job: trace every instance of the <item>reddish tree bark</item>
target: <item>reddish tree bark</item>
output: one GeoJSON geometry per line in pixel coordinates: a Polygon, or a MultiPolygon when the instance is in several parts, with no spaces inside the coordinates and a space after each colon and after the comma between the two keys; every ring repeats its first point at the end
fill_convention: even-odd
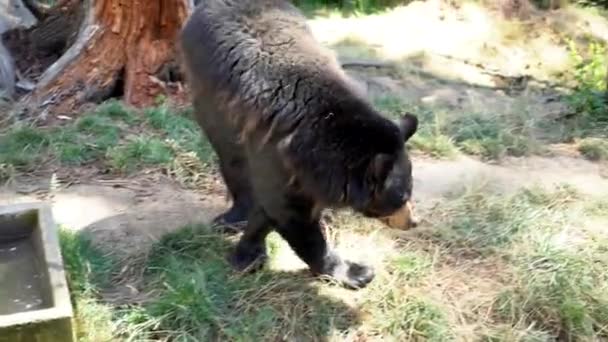
{"type": "Polygon", "coordinates": [[[157,76],[176,58],[176,38],[193,5],[191,0],[64,0],[59,3],[67,13],[82,13],[78,33],[70,46],[60,58],[41,75],[35,88],[23,101],[28,103],[30,109],[45,113],[69,113],[83,103],[96,102],[117,94],[123,95],[124,101],[137,107],[150,105],[158,95],[176,95],[181,92],[181,87],[171,87],[157,76]]]}

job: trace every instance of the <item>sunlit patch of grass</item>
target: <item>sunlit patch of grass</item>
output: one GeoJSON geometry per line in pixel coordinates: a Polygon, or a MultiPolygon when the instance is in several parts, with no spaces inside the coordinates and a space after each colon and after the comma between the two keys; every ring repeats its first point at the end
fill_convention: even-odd
{"type": "Polygon", "coordinates": [[[397,279],[405,283],[413,284],[428,275],[432,265],[432,259],[424,253],[421,253],[403,250],[391,257],[387,262],[387,272],[388,272],[397,279]]]}
{"type": "Polygon", "coordinates": [[[447,248],[446,252],[458,255],[471,255],[481,259],[495,254],[509,263],[514,269],[514,280],[498,295],[492,308],[495,324],[488,327],[484,333],[489,340],[496,340],[508,336],[518,336],[526,340],[536,340],[545,336],[557,337],[562,336],[569,340],[578,340],[582,338],[606,338],[608,317],[608,279],[604,271],[608,266],[608,238],[586,230],[585,210],[588,206],[586,200],[569,186],[562,186],[552,192],[537,187],[527,188],[509,195],[489,192],[476,188],[450,199],[449,203],[433,210],[433,216],[438,218],[436,225],[441,227],[431,234],[433,239],[447,248]]]}
{"type": "Polygon", "coordinates": [[[580,141],[578,145],[578,149],[581,154],[588,159],[595,161],[608,160],[608,140],[599,138],[585,138],[580,141]]]}
{"type": "Polygon", "coordinates": [[[420,135],[416,136],[411,140],[411,144],[413,148],[430,156],[437,158],[449,158],[453,157],[458,154],[458,150],[455,146],[451,138],[441,134],[436,135],[432,134],[430,135],[420,135]]]}
{"type": "Polygon", "coordinates": [[[332,329],[344,329],[357,319],[353,312],[337,301],[319,294],[318,290],[310,284],[311,279],[298,273],[261,271],[250,275],[236,275],[227,264],[225,257],[230,250],[231,244],[220,235],[212,233],[204,227],[191,226],[168,235],[153,248],[147,267],[146,278],[150,287],[157,290],[158,296],[143,305],[128,312],[121,320],[123,333],[135,339],[146,339],[155,338],[175,340],[237,340],[316,339],[327,336],[332,329]]]}
{"type": "MultiPolygon", "coordinates": [[[[354,291],[311,277],[307,272],[293,271],[303,265],[287,258],[291,252],[287,243],[274,232],[267,239],[269,263],[257,273],[239,274],[233,271],[225,259],[237,238],[223,236],[204,226],[189,226],[168,235],[154,245],[144,266],[144,292],[155,294],[142,303],[124,308],[111,308],[111,333],[135,340],[277,340],[341,340],[353,337],[398,340],[422,340],[441,341],[465,339],[495,341],[509,340],[536,341],[555,339],[559,336],[604,338],[608,301],[606,297],[608,282],[604,271],[608,266],[608,244],[601,232],[592,234],[585,229],[585,215],[599,210],[598,201],[590,201],[566,185],[551,191],[532,186],[510,194],[496,193],[478,186],[453,196],[430,211],[427,217],[433,228],[405,239],[389,233],[374,219],[362,219],[351,213],[330,213],[327,238],[345,258],[354,257],[376,267],[376,278],[364,290],[354,291]],[[485,280],[495,285],[479,284],[485,280]]],[[[76,269],[76,279],[83,279],[80,267],[76,269]]]]}
{"type": "Polygon", "coordinates": [[[486,159],[493,160],[501,159],[505,156],[525,156],[544,153],[543,141],[537,137],[541,128],[538,121],[532,117],[526,108],[518,108],[517,113],[486,113],[482,111],[469,113],[463,112],[449,112],[442,108],[422,106],[406,103],[394,96],[390,95],[376,99],[375,103],[381,111],[392,117],[408,111],[418,115],[420,123],[418,131],[411,140],[411,144],[415,149],[435,157],[453,157],[460,151],[486,159]]]}
{"type": "Polygon", "coordinates": [[[406,112],[409,112],[416,115],[419,121],[419,126],[418,130],[408,143],[416,150],[437,158],[451,158],[458,154],[458,150],[452,139],[443,133],[443,116],[441,112],[415,105],[403,103],[403,101],[393,96],[387,96],[374,99],[375,104],[379,110],[389,117],[393,118],[397,118],[406,112]]]}
{"type": "Polygon", "coordinates": [[[409,251],[404,248],[395,250],[388,256],[384,263],[384,269],[371,284],[362,300],[361,309],[366,318],[362,328],[366,335],[373,336],[378,335],[397,340],[414,340],[445,341],[453,338],[452,328],[446,316],[447,311],[440,303],[436,303],[419,289],[424,286],[424,279],[431,274],[433,263],[432,259],[426,252],[418,250],[409,251]]]}
{"type": "Polygon", "coordinates": [[[479,156],[490,159],[499,159],[507,155],[516,156],[523,156],[541,152],[541,143],[534,138],[534,121],[529,118],[512,115],[491,115],[476,113],[471,114],[463,114],[455,120],[447,124],[447,134],[453,138],[456,144],[466,153],[479,156]]]}
{"type": "Polygon", "coordinates": [[[469,189],[463,194],[449,200],[437,214],[448,221],[442,222],[450,228],[440,230],[436,233],[443,235],[442,240],[447,241],[455,246],[469,248],[479,251],[493,251],[497,248],[508,248],[512,242],[531,230],[539,230],[548,229],[556,225],[560,225],[565,219],[565,207],[576,199],[577,194],[572,188],[566,186],[553,193],[549,193],[539,188],[528,188],[510,195],[501,196],[489,194],[478,188],[469,189]]]}
{"type": "Polygon", "coordinates": [[[394,287],[386,291],[381,302],[377,302],[373,304],[379,308],[370,314],[377,330],[383,335],[388,335],[398,340],[416,340],[421,339],[429,341],[441,341],[450,340],[452,336],[444,313],[444,309],[421,296],[417,296],[406,293],[398,288],[394,287]]]}
{"type": "Polygon", "coordinates": [[[584,210],[587,214],[598,217],[608,217],[608,197],[604,198],[595,199],[590,201],[587,201],[584,207],[584,210]]]}
{"type": "Polygon", "coordinates": [[[567,336],[567,340],[578,339],[585,337],[608,338],[608,278],[605,273],[608,262],[608,240],[587,244],[577,247],[566,248],[553,243],[554,237],[548,234],[531,233],[525,249],[518,253],[514,261],[518,271],[518,282],[513,290],[502,296],[503,302],[499,302],[502,313],[511,318],[533,322],[556,335],[567,336]]]}
{"type": "Polygon", "coordinates": [[[73,303],[75,310],[75,315],[76,334],[78,341],[85,342],[112,341],[117,341],[113,320],[116,308],[112,306],[99,302],[94,296],[78,296],[73,303]]]}
{"type": "Polygon", "coordinates": [[[554,339],[549,332],[541,330],[533,326],[525,326],[522,324],[499,324],[496,326],[492,327],[487,331],[482,334],[482,340],[489,342],[515,341],[530,342],[539,342],[552,341],[554,339]]]}
{"type": "Polygon", "coordinates": [[[59,231],[61,251],[71,296],[75,311],[76,333],[79,341],[90,342],[114,340],[115,336],[112,319],[114,307],[103,303],[98,300],[99,291],[109,285],[109,280],[116,269],[117,262],[108,254],[94,246],[90,237],[79,232],[72,231],[62,226],[59,231]]]}

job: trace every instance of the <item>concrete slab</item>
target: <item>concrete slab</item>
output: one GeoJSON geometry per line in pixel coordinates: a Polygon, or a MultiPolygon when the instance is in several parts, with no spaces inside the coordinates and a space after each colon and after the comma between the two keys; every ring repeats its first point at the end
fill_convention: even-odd
{"type": "Polygon", "coordinates": [[[41,203],[27,203],[0,207],[0,342],[73,342],[75,339],[72,327],[72,319],[73,313],[61,255],[58,234],[50,207],[41,203]]]}

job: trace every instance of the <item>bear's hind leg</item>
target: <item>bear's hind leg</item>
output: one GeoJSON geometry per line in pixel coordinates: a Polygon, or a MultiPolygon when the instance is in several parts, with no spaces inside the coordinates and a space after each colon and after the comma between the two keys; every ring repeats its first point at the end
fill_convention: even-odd
{"type": "Polygon", "coordinates": [[[344,260],[334,251],[330,249],[322,232],[320,224],[318,220],[292,220],[292,221],[279,225],[277,230],[282,237],[288,242],[290,246],[303,261],[307,263],[312,272],[317,275],[327,275],[338,281],[346,287],[353,289],[363,288],[373,280],[374,274],[373,268],[346,260],[344,260]]]}
{"type": "Polygon", "coordinates": [[[240,231],[246,224],[249,213],[253,204],[253,198],[249,174],[249,168],[244,147],[238,143],[238,137],[235,130],[227,121],[226,115],[210,104],[200,99],[194,102],[197,113],[196,118],[205,135],[218,157],[220,173],[232,200],[232,206],[225,212],[214,218],[212,222],[213,226],[221,226],[230,231],[240,231]]]}
{"type": "Polygon", "coordinates": [[[272,229],[273,222],[268,217],[261,207],[255,207],[251,212],[247,224],[234,252],[229,257],[230,264],[239,271],[243,271],[250,270],[255,271],[262,267],[267,258],[265,239],[272,229]]]}
{"type": "Polygon", "coordinates": [[[237,231],[247,224],[248,215],[253,202],[249,179],[247,162],[244,155],[242,147],[235,144],[229,144],[233,146],[231,151],[224,150],[222,154],[218,153],[218,157],[220,165],[220,172],[232,199],[232,206],[225,212],[214,218],[212,224],[218,226],[237,231]]]}

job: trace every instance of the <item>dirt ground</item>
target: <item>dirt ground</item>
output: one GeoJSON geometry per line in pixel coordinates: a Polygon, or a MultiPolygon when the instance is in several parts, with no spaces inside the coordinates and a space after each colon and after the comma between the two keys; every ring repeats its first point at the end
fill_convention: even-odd
{"type": "MultiPolygon", "coordinates": [[[[216,184],[218,189],[210,194],[184,189],[170,180],[160,177],[141,176],[126,180],[85,181],[80,184],[65,186],[50,191],[50,179],[38,179],[38,186],[32,186],[32,179],[27,182],[28,188],[22,182],[0,188],[0,205],[36,201],[47,201],[52,204],[54,217],[57,223],[76,230],[87,230],[93,233],[96,241],[117,251],[137,254],[165,234],[190,223],[207,223],[216,215],[227,208],[229,203],[224,195],[221,183],[216,184]]],[[[577,188],[580,192],[593,196],[600,196],[608,193],[608,179],[602,166],[576,157],[563,156],[550,158],[537,157],[512,159],[500,165],[490,165],[468,157],[442,161],[432,160],[422,157],[414,157],[414,194],[418,210],[422,213],[445,195],[462,187],[482,183],[506,191],[515,191],[523,186],[536,184],[550,186],[567,183],[577,188]]]]}

